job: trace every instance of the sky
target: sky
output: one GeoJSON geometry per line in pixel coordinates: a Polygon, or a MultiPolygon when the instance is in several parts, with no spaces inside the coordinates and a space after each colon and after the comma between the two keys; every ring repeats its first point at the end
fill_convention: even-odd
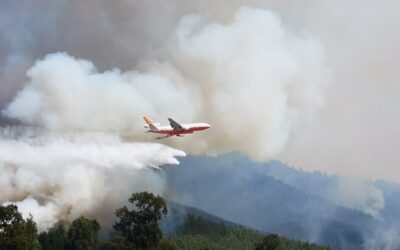
{"type": "Polygon", "coordinates": [[[216,154],[236,150],[256,160],[280,159],[297,168],[372,179],[379,178],[400,182],[400,153],[400,121],[398,109],[400,105],[400,74],[397,61],[400,55],[399,6],[398,1],[289,1],[244,1],[238,0],[226,2],[169,0],[165,1],[127,1],[123,0],[55,1],[44,0],[24,1],[0,0],[0,92],[1,126],[21,124],[49,129],[83,130],[120,133],[134,141],[148,141],[140,127],[142,112],[164,123],[169,116],[189,122],[196,120],[210,123],[213,127],[202,135],[197,135],[184,141],[168,140],[166,144],[193,154],[216,154]],[[32,92],[53,100],[44,103],[32,101],[32,92]],[[83,93],[92,93],[89,98],[98,106],[87,108],[83,93]],[[110,122],[102,116],[113,112],[117,113],[110,122]],[[86,83],[98,78],[96,89],[86,83]],[[126,90],[126,83],[143,86],[126,90]],[[111,104],[103,106],[105,101],[98,96],[106,96],[111,104]],[[65,77],[80,71],[80,78],[65,77]],[[84,119],[92,114],[93,124],[84,119]],[[80,98],[70,99],[76,92],[80,98]],[[123,99],[120,93],[128,93],[123,99]]]}

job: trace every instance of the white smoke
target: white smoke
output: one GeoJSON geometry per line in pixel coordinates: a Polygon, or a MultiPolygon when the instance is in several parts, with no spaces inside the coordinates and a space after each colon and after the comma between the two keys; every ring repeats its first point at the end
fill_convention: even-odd
{"type": "Polygon", "coordinates": [[[384,228],[376,228],[374,232],[374,237],[367,237],[365,245],[365,249],[370,249],[374,250],[376,249],[385,250],[389,250],[398,249],[400,244],[399,236],[399,232],[398,228],[395,227],[387,224],[386,223],[384,228]]]}
{"type": "Polygon", "coordinates": [[[127,143],[122,141],[115,135],[96,133],[81,134],[73,133],[47,133],[24,128],[7,128],[1,130],[0,145],[0,187],[2,191],[0,195],[0,202],[16,202],[26,217],[30,212],[38,224],[40,230],[45,230],[60,220],[69,221],[83,214],[108,213],[102,220],[107,222],[112,215],[112,211],[126,200],[132,192],[145,189],[156,193],[163,194],[165,184],[163,178],[148,167],[156,168],[164,164],[179,164],[175,156],[185,156],[184,152],[160,144],[148,143],[127,143]]]}
{"type": "Polygon", "coordinates": [[[28,71],[27,75],[31,79],[26,88],[19,92],[15,99],[4,112],[8,116],[29,124],[39,125],[52,129],[67,129],[65,128],[88,130],[136,131],[137,134],[142,133],[143,123],[140,114],[153,114],[158,112],[163,113],[173,110],[179,114],[186,111],[186,107],[190,107],[189,100],[181,90],[174,87],[167,77],[154,73],[142,74],[135,72],[122,73],[116,69],[102,73],[98,73],[93,64],[88,61],[74,58],[64,53],[55,53],[47,56],[28,71]],[[174,107],[177,102],[180,106],[174,107]]]}
{"type": "Polygon", "coordinates": [[[359,210],[376,218],[380,220],[380,212],[385,206],[385,200],[383,192],[378,188],[365,181],[354,179],[346,178],[342,178],[338,179],[338,186],[333,189],[330,198],[334,201],[343,206],[359,210]]]}
{"type": "Polygon", "coordinates": [[[322,47],[318,40],[307,34],[296,34],[285,27],[281,22],[278,16],[268,10],[245,8],[239,8],[232,21],[227,26],[219,23],[204,24],[199,16],[190,16],[183,19],[177,32],[177,37],[180,53],[178,57],[185,72],[185,76],[190,75],[201,84],[200,90],[203,102],[201,113],[216,125],[205,142],[209,147],[218,151],[233,149],[238,150],[257,159],[265,159],[275,156],[283,149],[291,134],[295,131],[298,120],[310,117],[313,113],[323,102],[323,89],[329,81],[329,73],[324,63],[324,56],[322,47]]]}
{"type": "Polygon", "coordinates": [[[240,8],[229,24],[207,23],[199,16],[185,16],[179,23],[174,36],[165,44],[170,60],[160,62],[156,60],[143,62],[142,70],[122,72],[117,69],[100,73],[90,61],[72,57],[65,53],[52,54],[37,62],[28,72],[29,81],[26,86],[3,112],[7,116],[24,122],[52,129],[69,129],[111,131],[126,135],[133,140],[144,139],[141,116],[147,115],[161,122],[168,116],[174,117],[180,122],[200,121],[211,123],[212,129],[199,135],[179,140],[164,141],[191,153],[215,153],[236,150],[251,156],[256,159],[266,159],[277,155],[283,148],[296,128],[297,122],[312,116],[315,110],[323,104],[323,91],[330,78],[329,71],[325,65],[323,49],[317,39],[308,34],[298,34],[291,31],[282,24],[278,16],[268,10],[247,8],[240,8]]]}

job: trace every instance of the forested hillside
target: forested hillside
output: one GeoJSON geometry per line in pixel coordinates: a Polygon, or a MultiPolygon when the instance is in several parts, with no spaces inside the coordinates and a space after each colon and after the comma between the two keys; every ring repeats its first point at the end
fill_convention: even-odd
{"type": "Polygon", "coordinates": [[[396,236],[399,228],[396,218],[400,208],[397,198],[400,193],[399,185],[389,183],[381,181],[375,182],[361,180],[347,179],[316,172],[306,172],[291,168],[280,162],[257,163],[239,155],[232,153],[216,157],[198,157],[192,156],[182,159],[180,168],[167,167],[166,171],[171,193],[176,195],[171,198],[180,203],[195,207],[229,221],[256,229],[260,231],[276,233],[292,238],[330,245],[333,249],[384,249],[388,247],[400,247],[400,243],[396,236]]]}
{"type": "MultiPolygon", "coordinates": [[[[188,249],[199,250],[203,249],[216,250],[224,250],[228,249],[235,250],[253,250],[259,244],[263,242],[263,238],[265,234],[241,227],[234,227],[200,218],[192,215],[188,215],[184,223],[176,235],[169,238],[176,245],[177,249],[187,250],[188,249]]],[[[330,248],[316,245],[311,243],[292,240],[282,237],[271,235],[268,240],[268,244],[275,244],[277,248],[270,248],[273,249],[298,250],[326,250],[330,248]]],[[[264,250],[269,248],[260,248],[264,250]]]]}
{"type": "Polygon", "coordinates": [[[249,249],[264,250],[319,249],[330,249],[305,242],[300,242],[287,239],[274,234],[269,235],[239,226],[194,208],[189,208],[176,204],[169,206],[172,212],[168,219],[164,220],[164,228],[172,228],[170,224],[174,223],[178,225],[165,236],[158,222],[168,214],[168,206],[163,198],[147,192],[133,193],[129,201],[135,208],[131,209],[126,206],[121,207],[115,211],[116,220],[108,237],[102,239],[98,236],[101,226],[95,219],[91,220],[82,216],[76,219],[70,224],[59,223],[45,232],[38,233],[33,217],[24,220],[16,205],[0,206],[0,250],[11,250],[136,250],[164,250],[187,249],[196,250],[213,249],[217,250],[221,249],[242,250],[249,249]]]}

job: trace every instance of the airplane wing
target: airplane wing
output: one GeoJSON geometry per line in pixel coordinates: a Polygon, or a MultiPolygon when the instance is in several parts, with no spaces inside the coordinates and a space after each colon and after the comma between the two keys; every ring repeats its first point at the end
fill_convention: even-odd
{"type": "Polygon", "coordinates": [[[176,131],[181,131],[185,130],[181,125],[172,119],[170,118],[168,118],[169,121],[172,128],[176,131]]]}

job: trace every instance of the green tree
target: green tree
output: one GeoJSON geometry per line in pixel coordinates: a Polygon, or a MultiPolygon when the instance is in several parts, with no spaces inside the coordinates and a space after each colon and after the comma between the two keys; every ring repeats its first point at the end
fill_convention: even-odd
{"type": "Polygon", "coordinates": [[[0,249],[18,249],[17,245],[16,238],[19,235],[23,232],[23,225],[24,221],[21,214],[19,213],[16,205],[9,205],[7,206],[0,206],[0,249]]]}
{"type": "Polygon", "coordinates": [[[155,249],[162,238],[162,232],[158,223],[162,216],[166,216],[167,212],[168,212],[165,200],[161,197],[148,192],[142,192],[138,193],[134,193],[128,201],[134,205],[135,209],[130,210],[125,206],[116,210],[115,214],[119,220],[113,225],[114,229],[122,234],[126,239],[128,241],[134,244],[138,249],[155,249]]]}
{"type": "Polygon", "coordinates": [[[256,244],[255,249],[256,250],[283,250],[284,248],[282,243],[278,235],[274,234],[270,234],[266,236],[265,236],[260,243],[256,244]]]}
{"type": "Polygon", "coordinates": [[[22,216],[19,212],[17,206],[12,204],[7,206],[0,206],[0,249],[15,250],[36,250],[40,249],[40,245],[38,239],[36,224],[33,220],[32,216],[25,221],[22,216]]]}
{"type": "Polygon", "coordinates": [[[25,239],[27,243],[27,250],[34,250],[41,249],[41,246],[38,237],[38,233],[37,229],[36,224],[33,219],[32,214],[26,221],[24,226],[25,228],[25,239]]]}
{"type": "Polygon", "coordinates": [[[77,219],[73,221],[68,231],[68,250],[93,250],[97,248],[98,242],[98,232],[100,229],[99,223],[95,220],[90,220],[82,216],[77,219]]]}
{"type": "Polygon", "coordinates": [[[42,232],[39,236],[39,240],[41,244],[43,250],[62,250],[66,248],[67,240],[67,233],[63,224],[59,224],[57,225],[56,225],[47,232],[42,232]]]}
{"type": "Polygon", "coordinates": [[[99,245],[98,250],[129,250],[136,249],[134,244],[126,241],[124,238],[120,237],[114,237],[114,238],[104,241],[99,245]]]}
{"type": "Polygon", "coordinates": [[[158,249],[161,250],[175,250],[176,248],[175,244],[173,242],[166,239],[161,239],[158,245],[158,249]]]}

